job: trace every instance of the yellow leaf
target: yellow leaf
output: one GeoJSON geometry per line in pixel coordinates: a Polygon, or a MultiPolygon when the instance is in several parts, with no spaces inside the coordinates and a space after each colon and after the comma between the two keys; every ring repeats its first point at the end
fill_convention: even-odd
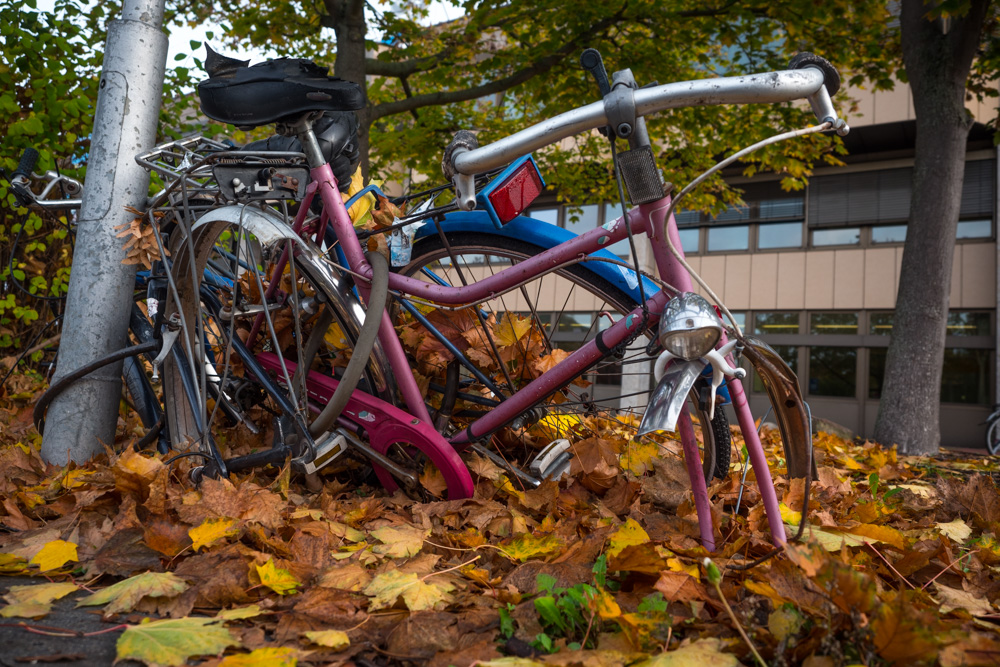
{"type": "Polygon", "coordinates": [[[562,551],[563,541],[555,535],[548,535],[540,536],[529,533],[524,533],[503,546],[504,552],[510,556],[523,562],[538,556],[551,555],[562,551]]]}
{"type": "Polygon", "coordinates": [[[12,604],[25,602],[48,603],[66,596],[78,590],[78,585],[68,582],[61,583],[49,583],[36,585],[18,586],[11,587],[3,598],[12,604]]]}
{"type": "Polygon", "coordinates": [[[643,528],[633,518],[628,518],[625,523],[616,530],[609,538],[606,553],[609,557],[617,556],[625,547],[633,545],[643,544],[649,542],[650,538],[643,528]]]}
{"type": "Polygon", "coordinates": [[[0,553],[0,574],[13,574],[23,572],[27,569],[27,563],[24,559],[12,554],[0,553]]]}
{"type": "Polygon", "coordinates": [[[256,571],[260,579],[262,585],[281,595],[294,594],[301,584],[289,571],[275,567],[273,560],[269,559],[263,566],[259,565],[255,565],[256,571]]]}
{"type": "Polygon", "coordinates": [[[768,620],[768,628],[772,635],[780,642],[791,636],[796,635],[802,627],[804,620],[801,614],[796,608],[783,606],[770,614],[768,620]]]}
{"type": "Polygon", "coordinates": [[[415,573],[404,573],[398,570],[391,570],[375,577],[365,588],[363,592],[373,598],[369,605],[369,611],[390,607],[402,596],[405,606],[412,611],[417,611],[433,609],[439,605],[444,608],[446,601],[447,586],[434,583],[427,583],[419,579],[415,573]]]}
{"type": "Polygon", "coordinates": [[[128,660],[137,660],[151,667],[178,667],[185,664],[190,657],[205,655],[216,656],[229,647],[240,647],[241,645],[218,620],[211,618],[183,617],[185,618],[159,620],[128,626],[117,641],[117,661],[128,660]]]}
{"type": "Polygon", "coordinates": [[[700,639],[688,644],[684,645],[673,651],[662,653],[654,657],[632,665],[632,667],[705,667],[709,665],[713,667],[739,667],[740,663],[735,656],[721,652],[722,642],[718,639],[700,639]]]}
{"type": "Polygon", "coordinates": [[[297,663],[297,651],[291,648],[283,647],[267,647],[254,650],[249,653],[232,655],[224,657],[222,661],[218,663],[218,667],[295,667],[297,663]]]}
{"type": "Polygon", "coordinates": [[[623,469],[627,469],[637,476],[641,476],[648,471],[652,471],[652,461],[659,456],[659,445],[648,438],[640,440],[634,439],[629,442],[625,450],[619,457],[619,464],[623,469]]]}
{"type": "Polygon", "coordinates": [[[846,529],[846,532],[864,537],[869,541],[884,542],[893,546],[901,550],[905,549],[907,540],[898,530],[888,526],[869,524],[863,524],[846,529]]]}
{"type": "Polygon", "coordinates": [[[783,502],[779,504],[780,513],[783,521],[788,524],[798,525],[801,522],[802,516],[801,512],[792,509],[783,502]]]}
{"type": "Polygon", "coordinates": [[[72,542],[68,542],[60,539],[46,543],[38,553],[31,559],[30,563],[38,566],[40,571],[44,572],[54,570],[59,568],[71,561],[78,561],[77,550],[77,545],[72,542]]]}
{"type": "Polygon", "coordinates": [[[173,573],[158,573],[148,572],[131,577],[90,595],[79,601],[77,607],[107,604],[105,614],[121,613],[131,611],[145,597],[157,598],[162,597],[168,598],[173,597],[187,590],[188,586],[187,582],[173,573]]]}
{"type": "Polygon", "coordinates": [[[349,637],[345,632],[337,630],[326,630],[322,631],[309,631],[302,634],[314,644],[337,650],[343,649],[350,645],[349,637]]]}
{"type": "Polygon", "coordinates": [[[197,551],[202,548],[206,548],[218,541],[226,537],[236,535],[239,530],[233,527],[237,523],[235,519],[227,518],[221,518],[217,519],[207,519],[200,525],[187,531],[192,541],[193,550],[197,551]]]}
{"type": "Polygon", "coordinates": [[[697,563],[684,564],[679,558],[668,558],[667,563],[669,570],[677,572],[683,572],[696,579],[700,579],[700,573],[697,563]]]}
{"type": "Polygon", "coordinates": [[[953,541],[958,543],[962,543],[969,538],[972,532],[971,527],[966,524],[963,520],[959,518],[947,523],[937,523],[936,526],[939,531],[953,541]]]}
{"type": "Polygon", "coordinates": [[[530,319],[518,315],[507,311],[500,319],[494,327],[494,333],[497,345],[503,347],[507,347],[515,345],[531,328],[532,323],[530,319]]]}
{"type": "Polygon", "coordinates": [[[421,550],[425,539],[429,536],[431,531],[408,525],[388,526],[371,531],[371,535],[383,543],[374,546],[373,551],[378,554],[386,555],[390,557],[399,558],[414,556],[421,550]]]}
{"type": "Polygon", "coordinates": [[[81,486],[87,483],[86,478],[94,474],[93,471],[89,471],[80,469],[73,469],[75,470],[68,471],[63,478],[62,483],[63,487],[67,489],[73,489],[81,486]]]}
{"type": "Polygon", "coordinates": [[[622,611],[614,596],[603,590],[598,590],[596,594],[596,610],[601,619],[608,620],[616,619],[622,615],[622,611]]]}
{"type": "Polygon", "coordinates": [[[8,605],[0,609],[0,617],[7,618],[17,617],[21,618],[38,619],[43,617],[50,613],[52,609],[51,603],[26,601],[8,605]]]}
{"type": "Polygon", "coordinates": [[[348,348],[350,344],[339,325],[335,322],[333,322],[324,335],[324,339],[328,346],[337,350],[343,350],[348,348]]]}
{"type": "Polygon", "coordinates": [[[264,611],[256,604],[219,611],[215,617],[218,620],[228,621],[248,619],[261,615],[264,611]]]}

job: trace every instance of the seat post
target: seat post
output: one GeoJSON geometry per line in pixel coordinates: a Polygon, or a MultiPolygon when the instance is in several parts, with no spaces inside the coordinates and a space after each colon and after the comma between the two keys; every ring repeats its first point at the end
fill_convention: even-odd
{"type": "Polygon", "coordinates": [[[313,126],[314,122],[322,116],[322,112],[313,111],[304,114],[292,123],[277,123],[276,132],[285,136],[296,136],[301,143],[307,159],[308,166],[312,169],[323,166],[326,162],[314,131],[313,126]]]}

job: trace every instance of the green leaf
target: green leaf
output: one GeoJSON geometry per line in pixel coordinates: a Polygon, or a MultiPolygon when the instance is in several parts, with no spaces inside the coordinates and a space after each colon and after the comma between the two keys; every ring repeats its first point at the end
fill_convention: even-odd
{"type": "Polygon", "coordinates": [[[191,656],[217,655],[229,647],[241,647],[240,643],[216,619],[185,617],[183,618],[144,622],[138,625],[129,625],[117,641],[117,661],[132,659],[140,661],[151,667],[178,667],[185,664],[191,656]]]}
{"type": "Polygon", "coordinates": [[[112,585],[85,598],[78,602],[77,607],[107,604],[105,614],[121,613],[131,611],[145,597],[157,598],[162,597],[170,598],[182,593],[189,587],[186,581],[172,573],[158,573],[148,572],[134,576],[112,585]]]}

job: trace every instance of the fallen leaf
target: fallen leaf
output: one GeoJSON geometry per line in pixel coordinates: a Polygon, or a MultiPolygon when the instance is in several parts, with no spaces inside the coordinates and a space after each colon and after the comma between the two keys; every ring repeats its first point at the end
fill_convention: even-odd
{"type": "Polygon", "coordinates": [[[447,591],[435,584],[422,581],[415,573],[404,573],[398,570],[392,570],[376,576],[365,588],[363,592],[373,598],[369,604],[369,610],[372,611],[393,606],[401,596],[409,611],[418,611],[432,609],[439,605],[444,606],[447,591]]]}
{"type": "Polygon", "coordinates": [[[185,664],[191,656],[217,655],[229,647],[241,647],[240,642],[234,638],[226,628],[213,618],[183,617],[185,618],[150,621],[128,626],[117,641],[117,661],[132,659],[140,661],[151,667],[178,667],[185,664]]]}
{"type": "Polygon", "coordinates": [[[964,543],[968,539],[972,533],[972,528],[967,524],[960,517],[950,522],[944,523],[937,523],[936,526],[939,531],[953,541],[960,544],[964,543]]]}
{"type": "Polygon", "coordinates": [[[431,531],[407,525],[389,526],[371,531],[371,535],[383,543],[376,545],[372,548],[375,553],[395,558],[404,558],[414,556],[421,550],[424,540],[429,536],[431,531]]]}
{"type": "Polygon", "coordinates": [[[308,640],[314,644],[337,650],[343,649],[350,645],[350,642],[347,633],[337,630],[324,630],[322,631],[310,631],[303,634],[308,640]]]}
{"type": "Polygon", "coordinates": [[[107,604],[105,615],[131,611],[145,597],[157,598],[162,597],[169,598],[178,595],[188,589],[188,582],[172,573],[159,573],[147,572],[124,580],[88,596],[78,602],[77,607],[107,604]]]}
{"type": "Polygon", "coordinates": [[[266,647],[253,650],[249,653],[225,656],[217,667],[295,667],[297,663],[297,651],[291,648],[283,647],[266,647]]]}
{"type": "Polygon", "coordinates": [[[626,547],[644,544],[649,542],[650,538],[644,529],[633,518],[628,518],[616,531],[609,536],[606,554],[610,557],[614,557],[621,553],[626,547]]]}
{"type": "Polygon", "coordinates": [[[37,565],[41,572],[51,571],[59,568],[71,561],[75,562],[78,561],[77,544],[59,539],[47,543],[30,559],[30,564],[37,565]]]}
{"type": "Polygon", "coordinates": [[[214,618],[220,620],[229,621],[238,620],[242,620],[255,617],[260,615],[265,612],[256,604],[219,611],[214,618]]]}
{"type": "Polygon", "coordinates": [[[957,609],[964,609],[973,615],[979,616],[993,614],[994,610],[988,600],[982,597],[978,597],[966,591],[953,588],[935,582],[936,597],[940,598],[940,612],[944,614],[957,609]]]}
{"type": "Polygon", "coordinates": [[[704,667],[708,666],[717,667],[739,667],[740,663],[735,656],[721,651],[722,642],[717,639],[700,639],[682,646],[675,650],[662,653],[650,659],[636,663],[631,667],[704,667]]]}
{"type": "Polygon", "coordinates": [[[530,533],[525,533],[503,545],[503,551],[513,558],[523,562],[529,559],[544,555],[550,555],[560,552],[564,546],[562,540],[554,535],[537,535],[530,533]]]}
{"type": "Polygon", "coordinates": [[[192,548],[196,551],[202,548],[207,548],[223,538],[235,535],[239,532],[235,527],[237,520],[230,518],[221,518],[217,519],[207,519],[198,526],[189,530],[188,534],[192,542],[192,548]]]}
{"type": "Polygon", "coordinates": [[[255,565],[255,570],[260,580],[261,584],[269,588],[280,595],[292,594],[296,593],[301,584],[288,570],[277,568],[272,559],[270,559],[263,565],[255,565]]]}

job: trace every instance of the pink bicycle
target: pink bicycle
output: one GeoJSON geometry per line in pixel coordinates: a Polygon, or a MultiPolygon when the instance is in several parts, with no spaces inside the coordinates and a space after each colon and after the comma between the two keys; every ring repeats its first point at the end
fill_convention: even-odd
{"type": "Polygon", "coordinates": [[[783,437],[790,476],[807,476],[812,465],[810,421],[793,374],[773,351],[740,331],[735,321],[726,328],[717,310],[693,293],[693,274],[684,260],[672,211],[677,201],[711,172],[673,196],[657,169],[643,117],[661,110],[693,105],[773,103],[807,98],[820,122],[815,126],[778,135],[734,155],[712,171],[767,143],[817,131],[849,131],[830,102],[840,77],[824,59],[803,53],[784,71],[639,88],[628,69],[608,80],[597,51],[587,50],[582,62],[598,79],[603,98],[480,148],[471,132],[460,132],[444,154],[443,168],[453,187],[428,191],[384,229],[358,232],[349,212],[372,188],[367,188],[345,203],[334,169],[350,143],[350,127],[329,118],[361,106],[359,89],[302,60],[221,67],[199,88],[205,114],[242,127],[277,123],[284,153],[250,147],[242,152],[197,140],[170,144],[138,159],[173,179],[151,219],[168,240],[155,317],[165,343],[158,359],[163,376],[167,427],[175,447],[197,443],[208,474],[221,474],[290,457],[300,470],[313,473],[350,448],[367,456],[384,486],[421,489],[421,476],[436,468],[450,499],[472,496],[473,480],[459,453],[471,448],[531,486],[564,473],[571,455],[568,441],[538,442],[538,434],[565,427],[585,432],[588,414],[611,420],[636,436],[659,430],[679,431],[706,549],[715,550],[706,479],[729,468],[729,429],[716,405],[717,392],[727,392],[743,434],[776,545],[786,540],[771,476],[745,395],[735,355],[744,354],[764,381],[783,437]],[[611,136],[613,159],[632,203],[625,215],[580,235],[521,215],[545,186],[529,152],[596,127],[611,136]],[[253,408],[262,406],[276,419],[273,449],[224,460],[209,431],[219,413],[256,429],[253,408]],[[606,379],[646,375],[652,365],[657,383],[638,425],[648,378],[634,397],[603,396],[606,379]],[[524,471],[488,445],[524,436],[542,450],[524,471]],[[633,242],[641,234],[649,238],[657,276],[638,272],[633,242]],[[365,246],[383,234],[393,265],[365,246]],[[632,247],[632,261],[624,261],[606,249],[624,240],[632,247]],[[560,332],[584,333],[561,345],[560,332]],[[630,149],[618,153],[614,140],[627,140],[630,149]]]}

